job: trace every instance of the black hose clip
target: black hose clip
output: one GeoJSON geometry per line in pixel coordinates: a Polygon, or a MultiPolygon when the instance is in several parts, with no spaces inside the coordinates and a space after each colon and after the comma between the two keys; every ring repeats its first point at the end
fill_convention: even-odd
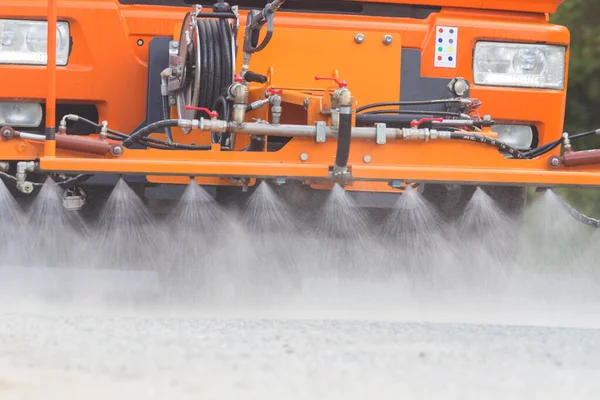
{"type": "Polygon", "coordinates": [[[218,2],[213,5],[213,11],[219,13],[231,12],[231,7],[228,3],[223,0],[219,0],[218,2]]]}
{"type": "Polygon", "coordinates": [[[244,75],[244,80],[248,82],[255,82],[263,84],[265,84],[268,80],[267,76],[265,76],[261,74],[255,73],[251,71],[247,71],[244,75]]]}

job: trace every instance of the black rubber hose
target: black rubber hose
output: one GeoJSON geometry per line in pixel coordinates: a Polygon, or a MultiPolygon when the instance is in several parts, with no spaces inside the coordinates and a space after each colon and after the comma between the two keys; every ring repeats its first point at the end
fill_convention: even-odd
{"type": "Polygon", "coordinates": [[[159,121],[148,125],[131,134],[128,138],[123,141],[123,146],[127,148],[134,143],[139,141],[149,135],[168,126],[169,127],[174,127],[178,126],[178,120],[173,120],[169,119],[167,120],[159,121]]]}
{"type": "Polygon", "coordinates": [[[500,141],[484,136],[468,133],[451,133],[450,138],[454,140],[463,140],[471,142],[475,141],[481,143],[491,146],[495,147],[499,150],[507,153],[517,159],[527,159],[528,157],[515,148],[511,147],[500,141]]]}
{"type": "MultiPolygon", "coordinates": [[[[533,158],[537,157],[555,149],[557,147],[561,145],[563,141],[562,138],[552,142],[548,143],[536,149],[533,149],[523,153],[529,157],[533,158]]],[[[600,129],[596,129],[598,130],[589,131],[577,134],[569,137],[571,141],[580,139],[595,135],[600,135],[600,129]]]]}
{"type": "MultiPolygon", "coordinates": [[[[171,143],[153,138],[144,137],[138,140],[148,147],[156,149],[177,150],[210,150],[212,146],[201,146],[189,145],[172,142],[171,143]]],[[[130,136],[120,132],[111,129],[107,129],[107,137],[112,140],[121,141],[128,140],[130,136]]],[[[78,117],[78,120],[100,129],[101,125],[82,117],[78,117]]]]}
{"type": "Polygon", "coordinates": [[[345,168],[348,163],[350,148],[351,141],[352,119],[352,114],[340,114],[339,120],[338,135],[338,140],[335,165],[340,168],[345,168]]]}
{"type": "MultiPolygon", "coordinates": [[[[222,120],[229,120],[231,113],[231,108],[228,100],[224,94],[218,97],[213,105],[212,109],[218,112],[222,120]]],[[[224,135],[222,134],[213,132],[211,135],[211,139],[213,143],[220,143],[222,146],[224,143],[224,139],[228,137],[228,132],[224,135]]]]}
{"type": "Polygon", "coordinates": [[[589,226],[596,228],[600,228],[600,220],[587,216],[577,210],[560,197],[557,193],[554,192],[559,201],[565,209],[573,218],[582,223],[589,226]]]}
{"type": "Polygon", "coordinates": [[[374,111],[369,111],[359,115],[381,115],[386,114],[411,115],[409,114],[418,115],[430,115],[461,118],[463,117],[467,118],[462,114],[453,112],[437,111],[412,110],[411,110],[378,110],[374,111]]]}
{"type": "Polygon", "coordinates": [[[460,104],[462,100],[456,99],[438,99],[434,100],[414,101],[383,102],[368,104],[358,108],[355,112],[359,113],[368,109],[376,108],[380,107],[389,106],[406,106],[425,105],[448,104],[460,104]]]}
{"type": "MultiPolygon", "coordinates": [[[[206,107],[210,93],[208,89],[208,86],[211,81],[208,69],[209,61],[208,54],[207,25],[205,20],[198,20],[197,23],[198,24],[199,38],[200,43],[198,45],[201,53],[200,56],[200,81],[201,79],[199,98],[198,96],[199,103],[199,107],[206,107]]],[[[195,73],[198,73],[197,68],[195,73]]]]}
{"type": "Polygon", "coordinates": [[[233,64],[232,43],[231,39],[232,35],[231,25],[224,20],[219,20],[219,28],[221,41],[222,53],[221,73],[223,81],[222,83],[222,87],[227,87],[232,84],[233,78],[233,64]]]}
{"type": "Polygon", "coordinates": [[[220,93],[220,87],[221,83],[220,74],[221,70],[220,66],[221,62],[220,43],[220,39],[216,21],[214,20],[207,20],[207,34],[208,32],[207,40],[209,51],[209,61],[211,64],[212,73],[208,80],[208,86],[207,91],[209,95],[209,101],[216,98],[220,93]]]}

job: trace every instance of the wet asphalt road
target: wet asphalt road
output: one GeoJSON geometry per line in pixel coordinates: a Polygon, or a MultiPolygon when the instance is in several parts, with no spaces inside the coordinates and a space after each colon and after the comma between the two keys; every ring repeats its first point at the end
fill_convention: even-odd
{"type": "Polygon", "coordinates": [[[425,324],[344,320],[227,319],[176,317],[79,314],[61,315],[53,313],[4,313],[0,314],[0,399],[371,399],[600,399],[600,330],[481,325],[425,324]]]}

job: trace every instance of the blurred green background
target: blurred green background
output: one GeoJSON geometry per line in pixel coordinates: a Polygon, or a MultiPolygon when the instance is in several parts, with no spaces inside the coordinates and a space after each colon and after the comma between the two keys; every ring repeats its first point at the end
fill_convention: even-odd
{"type": "MultiPolygon", "coordinates": [[[[559,8],[558,12],[551,17],[551,22],[568,27],[571,33],[571,49],[565,130],[571,134],[600,128],[600,0],[566,0],[559,8]]],[[[600,189],[569,190],[556,190],[565,195],[569,202],[585,213],[600,217],[600,189]]],[[[578,142],[573,144],[573,149],[578,150],[592,148],[600,148],[600,137],[593,137],[588,140],[578,142]]]]}

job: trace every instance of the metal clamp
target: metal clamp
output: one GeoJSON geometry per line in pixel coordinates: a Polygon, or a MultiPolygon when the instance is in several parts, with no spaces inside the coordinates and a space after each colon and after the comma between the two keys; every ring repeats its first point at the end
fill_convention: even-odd
{"type": "Polygon", "coordinates": [[[316,142],[319,143],[324,143],[326,142],[327,130],[327,126],[325,121],[318,121],[316,124],[316,142]]]}
{"type": "Polygon", "coordinates": [[[382,145],[386,143],[386,128],[387,128],[385,123],[377,123],[376,126],[376,144],[382,145]]]}

